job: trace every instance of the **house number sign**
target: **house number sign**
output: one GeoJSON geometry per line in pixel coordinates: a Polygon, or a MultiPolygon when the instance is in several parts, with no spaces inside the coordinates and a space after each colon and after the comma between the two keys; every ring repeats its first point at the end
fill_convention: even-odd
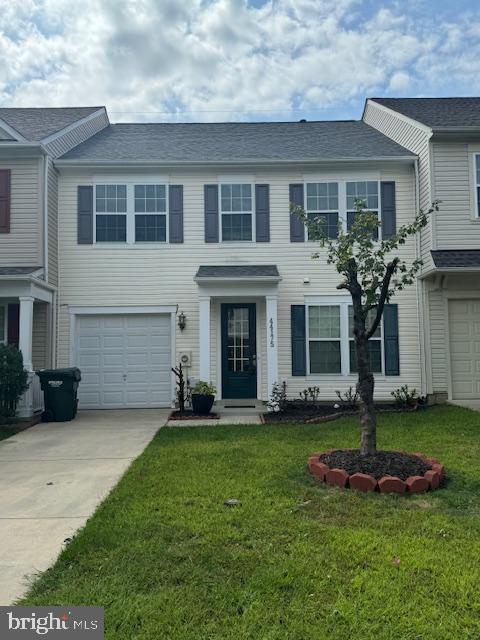
{"type": "Polygon", "coordinates": [[[269,322],[270,338],[270,347],[272,347],[272,349],[275,345],[274,336],[274,329],[273,318],[270,318],[269,322]]]}

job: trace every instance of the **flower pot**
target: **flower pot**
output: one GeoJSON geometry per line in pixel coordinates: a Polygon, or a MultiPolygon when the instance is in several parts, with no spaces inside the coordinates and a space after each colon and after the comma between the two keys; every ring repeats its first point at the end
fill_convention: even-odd
{"type": "Polygon", "coordinates": [[[214,395],[192,394],[192,409],[194,413],[199,414],[208,414],[210,411],[213,405],[215,397],[214,395]]]}

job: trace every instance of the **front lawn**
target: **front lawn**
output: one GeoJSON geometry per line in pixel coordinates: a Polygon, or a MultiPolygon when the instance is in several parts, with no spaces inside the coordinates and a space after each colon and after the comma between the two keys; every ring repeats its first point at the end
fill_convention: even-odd
{"type": "Polygon", "coordinates": [[[472,640],[480,635],[480,414],[452,406],[411,414],[380,415],[379,447],[421,451],[444,461],[449,475],[448,487],[430,494],[407,497],[361,494],[317,485],[305,469],[309,453],[329,448],[358,446],[358,425],[353,417],[319,425],[220,426],[164,428],[54,565],[38,580],[22,603],[37,604],[103,605],[106,613],[106,638],[118,640],[278,640],[308,640],[317,638],[374,640],[472,640]],[[229,508],[223,505],[226,498],[238,498],[243,505],[229,508]]]}

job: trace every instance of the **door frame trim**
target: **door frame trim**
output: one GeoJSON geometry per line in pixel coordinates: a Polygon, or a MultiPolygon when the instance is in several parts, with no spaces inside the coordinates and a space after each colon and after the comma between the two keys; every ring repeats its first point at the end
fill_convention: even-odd
{"type": "MultiPolygon", "coordinates": [[[[69,327],[70,331],[69,340],[69,363],[71,367],[76,366],[76,322],[77,316],[100,315],[170,315],[170,332],[171,346],[170,369],[175,365],[176,355],[176,316],[178,309],[178,305],[164,305],[160,306],[69,306],[68,311],[70,319],[69,327]]],[[[172,371],[170,373],[171,388],[170,393],[170,402],[172,409],[175,405],[175,390],[176,384],[175,377],[172,371]]]]}

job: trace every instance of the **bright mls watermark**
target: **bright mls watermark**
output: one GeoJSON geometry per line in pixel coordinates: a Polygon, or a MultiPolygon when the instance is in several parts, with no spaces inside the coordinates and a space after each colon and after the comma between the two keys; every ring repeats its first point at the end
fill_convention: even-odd
{"type": "Polygon", "coordinates": [[[0,610],[0,640],[7,640],[11,639],[20,640],[27,640],[45,637],[60,640],[74,638],[92,640],[104,640],[104,611],[102,607],[76,606],[33,607],[19,606],[8,607],[2,606],[0,610]]]}

